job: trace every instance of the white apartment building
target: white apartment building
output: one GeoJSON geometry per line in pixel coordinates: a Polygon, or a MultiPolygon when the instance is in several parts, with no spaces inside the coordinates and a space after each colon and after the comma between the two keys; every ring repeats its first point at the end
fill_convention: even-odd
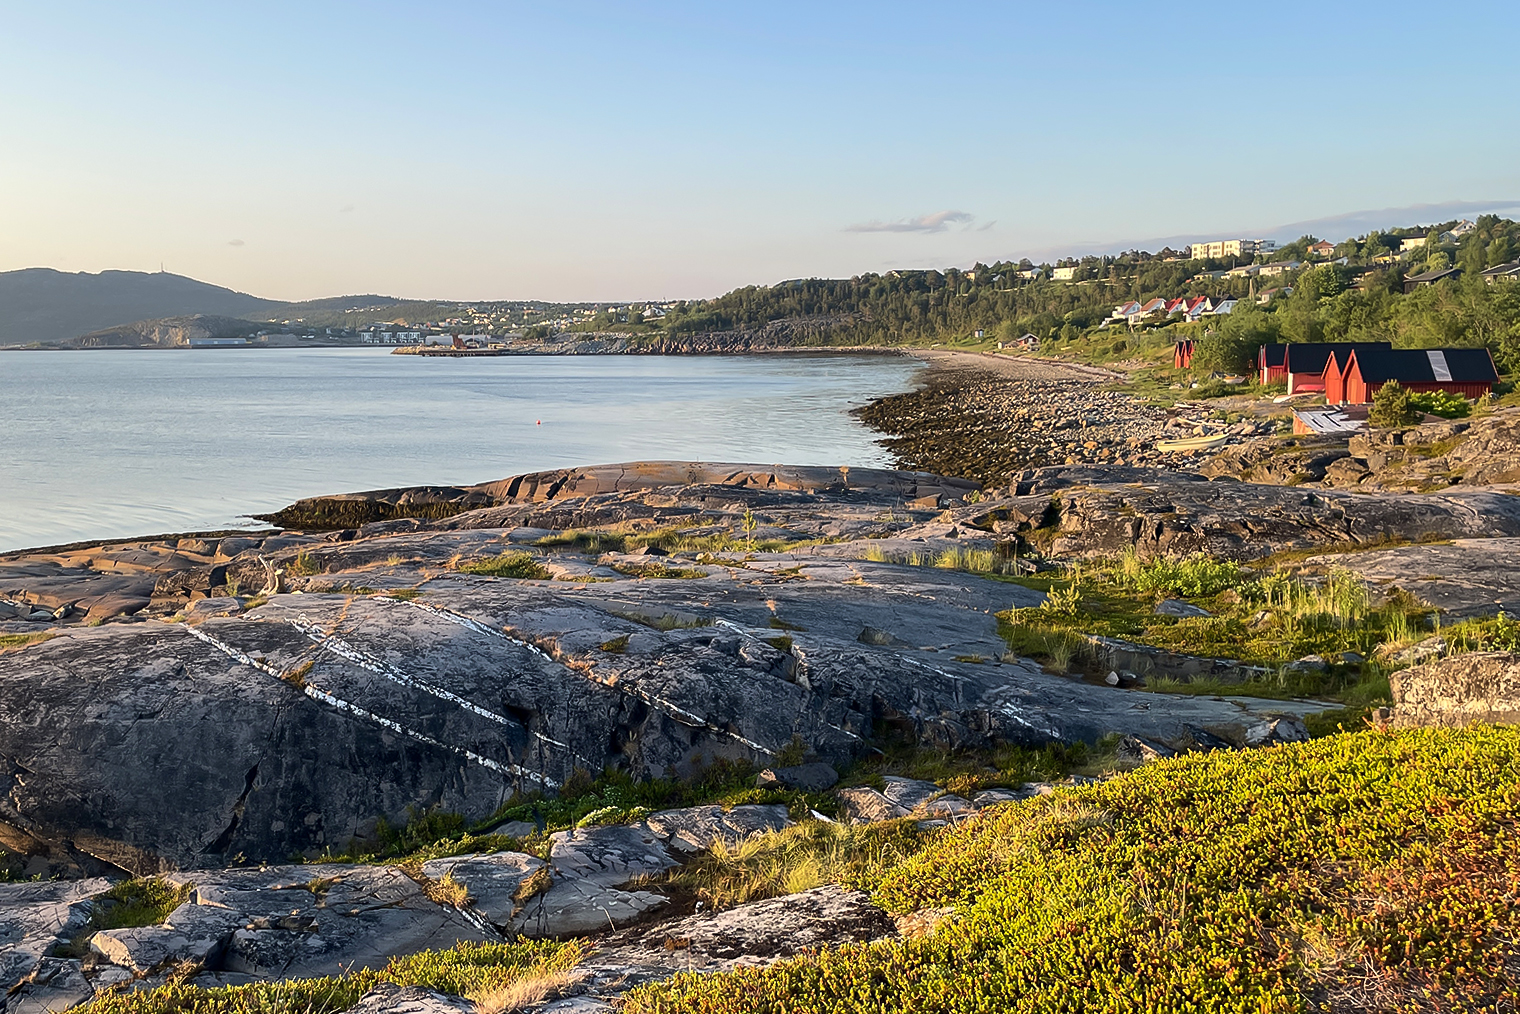
{"type": "Polygon", "coordinates": [[[1258,254],[1270,253],[1276,249],[1276,241],[1268,239],[1231,239],[1190,244],[1191,259],[1255,257],[1258,254]]]}

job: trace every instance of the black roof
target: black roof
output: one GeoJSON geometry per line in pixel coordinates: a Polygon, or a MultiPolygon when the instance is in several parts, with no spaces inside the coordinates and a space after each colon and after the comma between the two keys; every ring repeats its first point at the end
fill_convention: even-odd
{"type": "Polygon", "coordinates": [[[1279,343],[1264,344],[1260,347],[1259,364],[1266,368],[1274,368],[1282,366],[1284,362],[1286,345],[1279,343]]]}
{"type": "Polygon", "coordinates": [[[1372,350],[1393,350],[1390,342],[1377,342],[1359,343],[1347,342],[1343,343],[1290,343],[1285,346],[1284,362],[1287,372],[1316,374],[1323,372],[1332,354],[1336,354],[1338,364],[1344,364],[1351,351],[1363,349],[1372,350]]]}
{"type": "Polygon", "coordinates": [[[1488,348],[1412,349],[1357,349],[1355,357],[1363,382],[1380,382],[1429,383],[1438,380],[1435,362],[1444,360],[1450,381],[1461,383],[1497,382],[1498,376],[1488,348]]]}

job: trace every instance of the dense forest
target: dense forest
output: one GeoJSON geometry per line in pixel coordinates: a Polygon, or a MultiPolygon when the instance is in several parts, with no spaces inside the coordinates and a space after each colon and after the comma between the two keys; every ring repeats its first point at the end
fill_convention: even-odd
{"type": "MultiPolygon", "coordinates": [[[[821,341],[833,344],[892,344],[969,338],[977,329],[1002,338],[1032,333],[1041,338],[1070,341],[1094,330],[1124,301],[1197,295],[1235,295],[1243,298],[1231,316],[1189,325],[1155,320],[1147,326],[1171,326],[1205,341],[1204,360],[1229,368],[1259,341],[1390,340],[1401,346],[1486,344],[1495,349],[1507,371],[1520,367],[1520,284],[1487,284],[1478,273],[1520,256],[1520,223],[1487,215],[1456,242],[1441,240],[1458,222],[1373,233],[1338,244],[1334,256],[1345,263],[1306,263],[1296,271],[1269,279],[1215,277],[1209,273],[1237,266],[1234,262],[1196,261],[1169,250],[1086,257],[1053,265],[1075,268],[1073,280],[1052,280],[1051,265],[1004,262],[961,269],[898,271],[839,279],[803,279],[739,289],[711,300],[683,304],[662,322],[671,336],[758,327],[774,320],[832,317],[821,341]],[[1405,294],[1406,275],[1458,266],[1464,274],[1405,294]],[[1252,295],[1264,287],[1292,286],[1292,295],[1259,307],[1252,295]],[[1425,247],[1400,256],[1403,241],[1426,236],[1425,247]]],[[[1315,237],[1306,236],[1257,261],[1304,260],[1315,237]]]]}

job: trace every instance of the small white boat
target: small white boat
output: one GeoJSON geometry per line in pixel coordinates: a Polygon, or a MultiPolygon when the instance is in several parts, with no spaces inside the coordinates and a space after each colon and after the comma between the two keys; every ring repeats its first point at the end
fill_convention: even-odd
{"type": "Polygon", "coordinates": [[[1223,445],[1228,439],[1227,435],[1202,436],[1173,440],[1158,441],[1155,446],[1157,450],[1166,453],[1174,452],[1189,453],[1211,449],[1223,445]]]}

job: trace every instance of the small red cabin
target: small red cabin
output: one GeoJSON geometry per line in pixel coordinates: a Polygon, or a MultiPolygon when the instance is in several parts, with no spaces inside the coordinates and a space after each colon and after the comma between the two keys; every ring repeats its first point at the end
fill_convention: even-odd
{"type": "Polygon", "coordinates": [[[1177,340],[1174,346],[1174,369],[1190,369],[1194,352],[1194,341],[1190,339],[1177,340]]]}
{"type": "Polygon", "coordinates": [[[1327,371],[1332,356],[1338,354],[1337,362],[1342,364],[1346,362],[1350,352],[1357,349],[1380,350],[1392,350],[1391,342],[1371,342],[1367,343],[1291,343],[1284,346],[1283,368],[1288,384],[1288,394],[1326,391],[1327,383],[1327,371]]]}
{"type": "Polygon", "coordinates": [[[1499,378],[1491,354],[1486,348],[1448,348],[1444,349],[1394,349],[1352,350],[1344,373],[1342,398],[1344,404],[1367,404],[1385,383],[1396,381],[1406,389],[1417,392],[1444,391],[1475,399],[1491,392],[1499,378]]]}
{"type": "Polygon", "coordinates": [[[1286,346],[1280,343],[1260,345],[1258,357],[1259,382],[1263,387],[1285,379],[1284,363],[1285,351],[1286,346]]]}

